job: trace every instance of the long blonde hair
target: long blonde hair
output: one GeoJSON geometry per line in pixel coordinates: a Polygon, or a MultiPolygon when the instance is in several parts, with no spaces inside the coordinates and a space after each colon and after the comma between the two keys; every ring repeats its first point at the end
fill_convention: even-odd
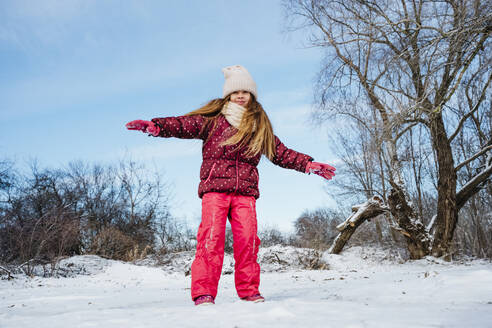
{"type": "MultiPolygon", "coordinates": [[[[238,131],[232,136],[223,142],[222,145],[238,145],[240,148],[247,145],[248,149],[246,155],[252,157],[260,153],[272,160],[275,155],[275,138],[271,123],[261,104],[255,98],[252,94],[250,100],[246,106],[246,110],[243,115],[238,131]]],[[[230,99],[230,95],[225,98],[221,98],[213,99],[203,106],[191,112],[186,114],[187,116],[194,115],[203,115],[207,120],[202,129],[202,133],[210,124],[214,124],[211,131],[215,129],[216,120],[221,113],[223,107],[230,99]]],[[[209,135],[212,135],[212,131],[209,135]]]]}

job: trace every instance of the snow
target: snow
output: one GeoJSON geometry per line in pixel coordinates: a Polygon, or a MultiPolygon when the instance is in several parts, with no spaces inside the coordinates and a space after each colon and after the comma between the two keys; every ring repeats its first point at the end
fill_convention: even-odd
{"type": "MultiPolygon", "coordinates": [[[[464,260],[457,262],[446,262],[431,258],[405,262],[394,252],[390,253],[376,248],[351,247],[339,255],[323,254],[322,258],[328,265],[328,270],[313,271],[303,270],[298,256],[304,251],[277,246],[263,249],[261,255],[262,263],[261,290],[267,301],[263,303],[251,304],[239,300],[235,293],[232,274],[223,274],[219,288],[219,293],[214,306],[195,307],[190,299],[190,276],[183,274],[192,258],[191,253],[181,253],[165,265],[142,261],[138,265],[102,259],[94,256],[80,256],[66,259],[61,265],[75,272],[67,278],[29,278],[18,276],[14,280],[0,280],[0,327],[232,327],[492,327],[492,262],[476,260],[464,260]],[[174,271],[169,268],[178,264],[174,271]]],[[[226,257],[226,265],[230,265],[232,258],[226,257]]],[[[223,272],[230,272],[227,266],[223,272]]]]}
{"type": "Polygon", "coordinates": [[[430,232],[432,228],[433,227],[435,222],[437,218],[437,215],[433,215],[433,216],[426,228],[427,231],[430,232]]]}
{"type": "MultiPolygon", "coordinates": [[[[361,221],[362,216],[368,209],[372,207],[376,207],[382,210],[389,210],[388,206],[383,205],[383,201],[379,196],[374,196],[369,199],[364,203],[357,205],[352,206],[352,214],[343,222],[336,227],[341,233],[348,225],[354,226],[360,219],[361,221]]],[[[335,245],[335,243],[332,244],[335,245]]]]}

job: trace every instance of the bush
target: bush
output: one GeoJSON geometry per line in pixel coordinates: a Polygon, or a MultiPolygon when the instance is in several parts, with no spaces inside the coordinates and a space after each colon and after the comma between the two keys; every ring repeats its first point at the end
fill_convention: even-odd
{"type": "Polygon", "coordinates": [[[294,222],[295,228],[296,246],[311,248],[319,250],[325,250],[330,247],[331,243],[338,234],[336,227],[337,223],[341,221],[339,213],[326,209],[319,209],[312,211],[306,211],[294,222]]]}
{"type": "MultiPolygon", "coordinates": [[[[140,257],[138,243],[131,237],[115,227],[107,227],[99,232],[93,240],[91,247],[91,253],[105,258],[126,261],[134,260],[140,257]]],[[[146,252],[147,247],[145,247],[143,252],[146,252]]]]}
{"type": "Polygon", "coordinates": [[[261,241],[261,246],[264,247],[268,247],[276,245],[287,245],[289,244],[288,239],[284,234],[277,229],[275,228],[269,227],[271,228],[267,228],[261,229],[258,233],[258,235],[261,241]]]}

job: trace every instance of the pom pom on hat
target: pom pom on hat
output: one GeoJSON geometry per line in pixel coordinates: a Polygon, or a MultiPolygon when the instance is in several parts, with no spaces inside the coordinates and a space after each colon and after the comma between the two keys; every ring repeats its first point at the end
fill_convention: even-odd
{"type": "Polygon", "coordinates": [[[242,90],[247,91],[254,95],[255,98],[258,99],[257,93],[257,89],[256,84],[250,74],[243,66],[239,65],[234,65],[223,68],[222,71],[224,73],[225,81],[223,88],[223,98],[227,97],[231,93],[242,90]]]}

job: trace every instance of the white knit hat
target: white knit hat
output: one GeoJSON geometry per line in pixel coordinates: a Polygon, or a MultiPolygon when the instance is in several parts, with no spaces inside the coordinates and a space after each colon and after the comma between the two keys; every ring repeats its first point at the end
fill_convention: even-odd
{"type": "Polygon", "coordinates": [[[258,99],[257,93],[257,89],[256,84],[250,74],[243,66],[239,65],[224,67],[221,71],[224,73],[225,81],[223,88],[223,98],[227,97],[231,93],[242,90],[247,91],[251,93],[258,99]]]}

